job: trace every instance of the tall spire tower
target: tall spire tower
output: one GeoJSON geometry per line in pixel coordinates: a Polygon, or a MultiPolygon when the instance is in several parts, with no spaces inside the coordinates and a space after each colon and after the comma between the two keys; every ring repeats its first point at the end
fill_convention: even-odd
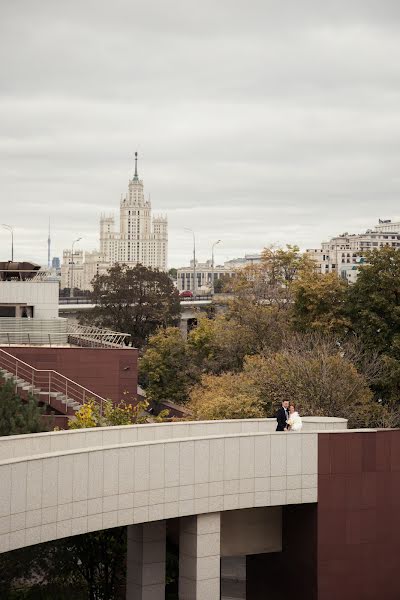
{"type": "Polygon", "coordinates": [[[50,223],[50,216],[49,218],[49,222],[48,235],[48,239],[47,243],[48,247],[48,268],[52,267],[51,266],[51,242],[50,223]]]}
{"type": "Polygon", "coordinates": [[[138,154],[139,153],[135,152],[135,167],[134,180],[137,181],[138,179],[137,163],[138,159],[138,154]]]}

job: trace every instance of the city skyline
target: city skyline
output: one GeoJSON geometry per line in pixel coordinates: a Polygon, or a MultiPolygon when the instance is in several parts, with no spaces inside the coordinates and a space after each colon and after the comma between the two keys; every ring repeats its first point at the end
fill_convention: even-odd
{"type": "MultiPolygon", "coordinates": [[[[289,239],[269,242],[259,247],[245,246],[237,251],[233,250],[229,255],[223,245],[223,239],[221,244],[215,251],[215,264],[221,266],[226,262],[245,257],[246,255],[259,254],[267,246],[284,247],[288,244],[299,245],[301,253],[313,248],[318,248],[323,244],[329,243],[331,239],[339,237],[344,234],[359,236],[378,224],[381,217],[376,217],[373,222],[369,222],[355,230],[350,230],[344,222],[341,228],[335,233],[324,238],[318,238],[318,233],[315,234],[314,242],[307,246],[298,244],[297,240],[289,239]]],[[[14,227],[14,260],[18,261],[29,260],[36,262],[44,267],[47,265],[48,237],[48,230],[44,229],[43,233],[46,237],[42,241],[43,248],[37,248],[33,251],[27,250],[26,254],[18,252],[18,232],[24,232],[24,228],[14,227]]],[[[98,224],[95,233],[89,237],[84,235],[75,247],[75,251],[83,251],[89,253],[99,252],[99,237],[98,224]],[[94,240],[93,245],[89,245],[87,240],[94,240]]],[[[202,263],[211,260],[211,243],[209,248],[196,230],[196,262],[202,263]]],[[[185,237],[188,237],[187,252],[182,255],[182,260],[174,263],[168,262],[168,268],[188,267],[193,259],[193,238],[184,231],[185,237]]],[[[2,252],[1,260],[10,260],[11,252],[11,238],[7,230],[3,230],[0,236],[0,252],[2,252]]],[[[62,261],[63,251],[69,248],[54,248],[54,241],[57,237],[57,232],[52,230],[51,259],[58,258],[62,261]]],[[[390,216],[387,218],[393,222],[400,222],[400,217],[390,216]]],[[[169,236],[168,247],[168,253],[171,254],[170,249],[174,243],[169,236]]],[[[117,210],[110,212],[117,218],[117,210]]]]}
{"type": "MultiPolygon", "coordinates": [[[[380,218],[397,218],[400,186],[398,175],[399,129],[399,64],[392,59],[400,52],[400,8],[395,1],[373,6],[360,0],[348,4],[341,0],[331,7],[311,0],[300,6],[292,1],[284,11],[281,3],[254,1],[251,12],[242,4],[204,2],[194,10],[176,0],[164,7],[151,1],[138,7],[120,0],[99,10],[96,3],[71,1],[62,16],[52,1],[44,0],[37,7],[28,2],[3,6],[0,45],[8,57],[2,73],[1,178],[2,222],[15,226],[15,257],[47,264],[47,227],[49,215],[52,223],[52,255],[60,256],[77,236],[88,250],[97,246],[97,218],[118,202],[137,149],[141,157],[141,173],[158,210],[169,218],[169,266],[188,264],[193,242],[185,227],[196,230],[200,259],[207,259],[214,240],[223,239],[216,258],[221,261],[257,251],[267,244],[298,243],[304,250],[346,230],[360,232],[380,218]],[[15,30],[24,43],[15,45],[15,30]]],[[[0,256],[6,260],[9,253],[9,233],[0,233],[0,256]]]]}

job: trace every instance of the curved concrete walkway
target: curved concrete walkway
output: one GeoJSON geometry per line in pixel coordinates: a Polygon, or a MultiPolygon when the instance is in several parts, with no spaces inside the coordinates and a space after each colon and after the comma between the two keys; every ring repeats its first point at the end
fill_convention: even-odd
{"type": "Polygon", "coordinates": [[[304,418],[303,433],[276,433],[274,419],[173,423],[116,427],[56,432],[0,438],[0,552],[83,533],[119,526],[236,509],[310,502],[317,501],[317,431],[346,429],[347,421],[341,418],[304,418]]]}

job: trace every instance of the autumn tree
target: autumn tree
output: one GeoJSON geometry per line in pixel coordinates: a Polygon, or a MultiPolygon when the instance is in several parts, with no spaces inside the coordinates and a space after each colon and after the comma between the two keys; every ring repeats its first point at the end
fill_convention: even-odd
{"type": "Polygon", "coordinates": [[[200,383],[193,388],[190,394],[190,399],[189,406],[195,417],[198,420],[233,419],[259,418],[264,416],[264,410],[251,379],[242,373],[226,373],[218,376],[214,375],[204,375],[200,383]]]}
{"type": "Polygon", "coordinates": [[[350,426],[362,426],[369,409],[374,406],[371,391],[364,376],[356,368],[353,364],[341,355],[340,350],[333,354],[315,349],[313,353],[306,354],[284,350],[271,355],[250,357],[246,360],[244,374],[251,379],[267,416],[273,416],[277,408],[283,400],[293,401],[298,407],[303,415],[344,417],[349,419],[350,426]]]}
{"type": "Polygon", "coordinates": [[[236,275],[232,278],[231,289],[239,299],[250,299],[254,302],[274,306],[281,309],[290,307],[293,297],[293,284],[303,271],[309,271],[313,269],[313,264],[307,255],[300,253],[298,246],[287,245],[285,249],[270,247],[263,250],[260,262],[246,266],[238,271],[236,275]]]}
{"type": "Polygon", "coordinates": [[[178,293],[167,273],[156,270],[139,265],[131,268],[126,265],[117,265],[109,269],[108,273],[104,275],[97,275],[93,281],[92,301],[96,306],[82,317],[84,322],[98,326],[113,329],[131,335],[131,345],[141,348],[150,336],[159,327],[166,327],[177,323],[180,315],[180,307],[178,293]]]}
{"type": "Polygon", "coordinates": [[[311,272],[304,272],[294,284],[293,321],[294,326],[297,330],[305,332],[315,330],[327,333],[334,332],[344,333],[349,325],[349,320],[346,316],[346,302],[348,290],[348,283],[334,273],[322,274],[311,272]]]}

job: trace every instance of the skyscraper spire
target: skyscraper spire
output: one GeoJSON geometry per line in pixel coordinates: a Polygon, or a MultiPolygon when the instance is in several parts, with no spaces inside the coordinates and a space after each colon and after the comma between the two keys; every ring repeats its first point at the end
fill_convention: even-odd
{"type": "Polygon", "coordinates": [[[135,169],[134,180],[138,180],[137,163],[138,158],[138,154],[139,153],[135,152],[135,169]]]}

